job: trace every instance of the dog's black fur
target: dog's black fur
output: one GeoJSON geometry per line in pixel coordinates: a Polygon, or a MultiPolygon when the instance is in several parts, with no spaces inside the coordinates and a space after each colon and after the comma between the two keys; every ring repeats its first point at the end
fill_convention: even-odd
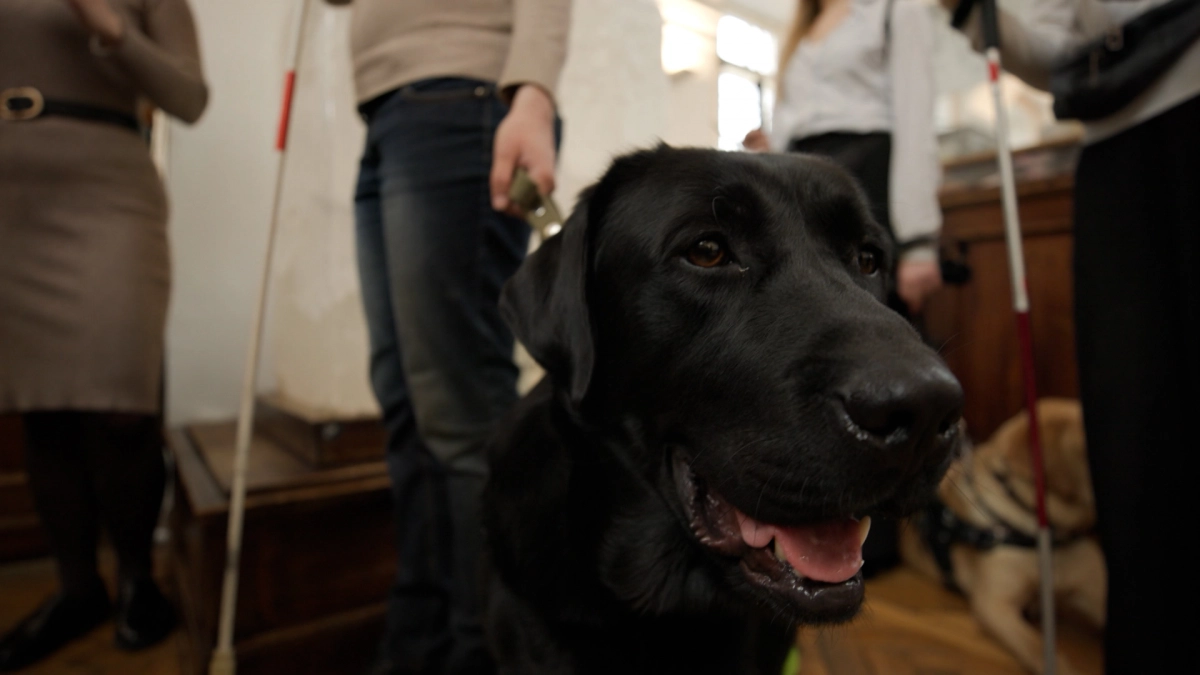
{"type": "MultiPolygon", "coordinates": [[[[772,525],[796,525],[878,513],[907,514],[933,493],[955,444],[961,390],[941,362],[906,322],[883,305],[891,255],[885,231],[874,222],[854,180],[831,163],[813,157],[732,153],[662,147],[621,157],[583,197],[561,234],[547,240],[509,282],[501,302],[507,322],[549,374],[505,420],[488,450],[492,470],[484,501],[490,569],[486,630],[501,673],[668,673],[777,674],[797,623],[846,620],[858,610],[862,596],[861,574],[848,582],[783,592],[749,571],[738,543],[701,542],[719,501],[772,525]],[[724,265],[696,266],[698,241],[715,242],[726,254],[724,265]]],[[[703,244],[699,261],[711,262],[714,244],[703,244]]]]}

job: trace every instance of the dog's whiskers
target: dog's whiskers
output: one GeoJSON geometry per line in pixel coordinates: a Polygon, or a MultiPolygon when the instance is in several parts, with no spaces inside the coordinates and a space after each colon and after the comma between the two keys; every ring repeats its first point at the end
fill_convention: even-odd
{"type": "Polygon", "coordinates": [[[757,445],[772,443],[785,437],[784,433],[764,438],[758,437],[749,439],[744,443],[736,448],[726,459],[724,463],[717,472],[723,473],[741,453],[757,445]]]}
{"type": "MultiPolygon", "coordinates": [[[[761,504],[762,498],[765,493],[770,486],[771,478],[769,478],[765,482],[760,492],[758,500],[756,503],[753,518],[758,519],[759,508],[761,504]]],[[[775,475],[783,476],[787,472],[780,472],[775,475]]]]}
{"type": "MultiPolygon", "coordinates": [[[[941,355],[945,353],[945,349],[962,333],[955,333],[942,342],[942,343],[936,350],[937,354],[941,355]]],[[[964,342],[961,344],[956,346],[955,348],[960,348],[966,346],[970,342],[964,342]]]]}

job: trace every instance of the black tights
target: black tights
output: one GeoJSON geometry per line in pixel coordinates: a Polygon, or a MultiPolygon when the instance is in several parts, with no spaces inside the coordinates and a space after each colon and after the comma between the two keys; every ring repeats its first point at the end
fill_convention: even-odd
{"type": "Polygon", "coordinates": [[[26,464],[37,510],[49,537],[65,593],[79,593],[94,589],[99,582],[96,553],[100,524],[104,526],[117,553],[122,580],[142,580],[152,576],[151,556],[153,533],[157,523],[166,479],[160,417],[156,415],[65,411],[28,413],[23,416],[26,439],[26,464]]]}

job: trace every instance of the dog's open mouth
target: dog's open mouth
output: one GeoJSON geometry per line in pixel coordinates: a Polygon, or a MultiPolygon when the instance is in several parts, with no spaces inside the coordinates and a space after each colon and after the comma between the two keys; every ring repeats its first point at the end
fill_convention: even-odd
{"type": "Polygon", "coordinates": [[[863,599],[862,566],[862,547],[870,527],[870,518],[847,517],[817,523],[783,526],[757,521],[734,507],[696,475],[683,457],[677,454],[674,460],[674,479],[694,535],[701,544],[719,555],[739,560],[739,567],[749,584],[767,593],[772,601],[783,604],[805,621],[836,621],[849,619],[856,613],[863,599]]]}

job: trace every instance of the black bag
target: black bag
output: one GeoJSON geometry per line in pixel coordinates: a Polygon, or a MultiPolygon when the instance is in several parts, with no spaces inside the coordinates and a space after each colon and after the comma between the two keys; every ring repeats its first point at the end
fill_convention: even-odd
{"type": "Polygon", "coordinates": [[[1200,0],[1171,0],[1138,16],[1085,46],[1080,52],[1055,67],[1051,73],[1050,90],[1054,97],[1053,111],[1058,119],[1098,120],[1119,111],[1161,76],[1195,40],[1200,33],[1200,0]]]}

